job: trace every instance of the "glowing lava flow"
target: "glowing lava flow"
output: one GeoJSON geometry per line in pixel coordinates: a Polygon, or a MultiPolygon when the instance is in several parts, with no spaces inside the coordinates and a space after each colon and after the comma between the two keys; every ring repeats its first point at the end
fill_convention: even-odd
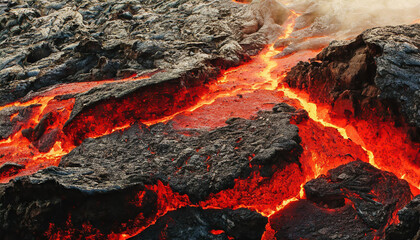
{"type": "MultiPolygon", "coordinates": [[[[323,126],[336,129],[344,139],[350,139],[348,131],[348,129],[343,128],[326,121],[318,116],[317,107],[317,105],[309,102],[303,98],[301,98],[293,91],[289,89],[284,86],[283,85],[280,89],[285,95],[286,96],[292,99],[298,100],[303,109],[305,109],[308,113],[309,117],[316,122],[322,124],[323,126]]],[[[363,142],[355,142],[364,150],[368,156],[369,160],[369,163],[379,169],[378,165],[376,165],[374,156],[373,152],[369,150],[364,146],[363,142]]],[[[359,139],[357,138],[353,138],[352,141],[356,141],[353,139],[359,139]]]]}
{"type": "MultiPolygon", "coordinates": [[[[269,46],[269,51],[260,57],[266,62],[266,68],[262,69],[261,76],[266,79],[267,79],[266,83],[270,83],[271,87],[265,89],[270,90],[276,90],[280,91],[287,97],[294,100],[297,100],[303,109],[307,111],[310,118],[316,122],[319,123],[325,127],[333,128],[337,130],[344,139],[350,139],[346,129],[338,126],[326,121],[318,116],[317,106],[315,103],[311,103],[304,98],[301,97],[292,90],[288,88],[278,80],[283,80],[272,76],[273,70],[278,66],[277,62],[272,60],[272,57],[282,52],[281,51],[274,49],[274,44],[269,46]]],[[[293,21],[287,25],[285,35],[279,39],[288,38],[293,31],[294,23],[293,21]]],[[[376,167],[378,167],[375,163],[373,153],[365,148],[363,145],[359,144],[366,152],[369,157],[369,163],[376,167]]],[[[292,18],[295,19],[298,15],[294,12],[292,12],[292,18]]],[[[285,78],[285,74],[280,77],[285,78]]],[[[258,85],[254,87],[258,89],[258,85]]]]}
{"type": "MultiPolygon", "coordinates": [[[[143,123],[149,126],[154,124],[171,120],[180,115],[191,113],[204,106],[212,104],[219,99],[237,95],[251,93],[261,89],[273,91],[277,88],[278,82],[275,78],[269,77],[271,70],[277,66],[278,63],[266,60],[278,53],[272,49],[274,49],[272,44],[269,48],[264,50],[260,55],[251,62],[235,68],[225,71],[222,77],[219,78],[216,83],[209,86],[210,90],[208,94],[201,96],[201,100],[195,105],[182,111],[177,112],[169,116],[150,121],[143,121],[143,123]],[[255,79],[251,78],[245,79],[250,81],[233,82],[229,75],[236,72],[240,73],[244,73],[243,69],[247,69],[247,67],[254,67],[258,72],[261,68],[263,69],[258,78],[255,79]]],[[[294,21],[298,15],[294,11],[286,24],[285,31],[283,35],[278,39],[283,39],[288,38],[293,31],[294,21]]],[[[300,56],[295,60],[290,61],[294,63],[301,59],[300,56]]]]}
{"type": "MultiPolygon", "coordinates": [[[[216,82],[208,86],[209,90],[195,105],[160,118],[142,121],[145,125],[150,125],[171,120],[176,129],[203,128],[214,128],[224,125],[225,120],[231,117],[249,117],[259,110],[269,109],[277,102],[287,102],[307,111],[310,119],[305,123],[297,123],[300,129],[304,151],[302,160],[303,170],[296,164],[290,164],[281,171],[277,171],[271,179],[265,179],[254,173],[247,179],[236,179],[234,188],[210,195],[207,199],[194,205],[204,208],[239,208],[244,207],[257,211],[266,216],[270,216],[292,202],[304,197],[302,184],[336,166],[359,158],[385,170],[391,170],[398,176],[403,177],[415,186],[419,186],[418,182],[413,181],[420,173],[415,171],[409,174],[404,172],[408,166],[401,168],[389,166],[386,168],[377,161],[377,153],[381,155],[380,159],[384,159],[389,155],[371,148],[375,143],[367,143],[366,135],[358,131],[362,126],[348,124],[344,126],[334,123],[328,116],[329,108],[309,102],[305,94],[289,89],[282,81],[287,71],[299,61],[314,57],[318,51],[301,51],[280,60],[272,57],[281,52],[270,45],[251,61],[239,67],[228,70],[216,82]],[[329,139],[322,139],[326,145],[331,145],[326,149],[316,148],[319,144],[313,139],[313,135],[321,134],[320,130],[329,139]]],[[[34,148],[29,140],[23,136],[21,129],[35,128],[53,108],[60,108],[60,114],[57,118],[59,125],[47,125],[45,132],[53,134],[55,129],[62,128],[74,105],[74,99],[57,99],[56,96],[85,91],[104,82],[61,85],[60,86],[38,94],[29,101],[14,103],[0,108],[2,110],[33,105],[34,112],[28,117],[33,120],[23,124],[11,137],[0,142],[0,152],[8,154],[9,159],[14,159],[16,151],[28,151],[19,153],[20,160],[16,162],[26,166],[26,170],[19,174],[28,174],[50,165],[57,165],[63,155],[75,147],[74,145],[65,145],[59,137],[48,152],[41,152],[34,148]],[[29,146],[22,149],[22,144],[29,146]]],[[[149,219],[138,226],[123,233],[113,234],[108,239],[126,239],[140,232],[169,211],[191,204],[187,197],[173,192],[169,187],[160,183],[156,186],[148,186],[149,189],[158,193],[159,210],[154,219],[149,219]]],[[[288,38],[293,31],[294,23],[297,14],[293,12],[286,25],[284,34],[279,38],[288,38]]],[[[11,121],[18,121],[23,115],[17,110],[10,115],[11,121]]],[[[124,123],[111,131],[122,130],[130,126],[130,123],[124,123]]],[[[62,235],[50,231],[51,238],[61,238],[62,235]]],[[[75,232],[64,232],[64,235],[68,236],[75,232]]],[[[7,176],[0,179],[5,181],[11,178],[7,176]]],[[[401,156],[401,161],[405,161],[405,156],[401,156]]],[[[104,136],[110,131],[100,133],[104,136]]]]}
{"type": "MultiPolygon", "coordinates": [[[[244,100],[242,104],[247,104],[245,97],[256,92],[263,95],[276,93],[276,96],[262,98],[262,101],[269,100],[279,100],[279,96],[284,99],[284,97],[297,101],[308,113],[313,122],[325,128],[334,136],[335,129],[343,139],[337,147],[338,157],[350,152],[356,157],[373,163],[372,152],[360,149],[360,147],[349,139],[350,134],[346,129],[330,123],[318,116],[317,106],[309,102],[284,86],[277,88],[285,73],[281,71],[278,77],[274,77],[273,72],[278,69],[279,62],[288,60],[273,60],[272,57],[278,53],[271,45],[251,62],[240,67],[226,72],[224,76],[219,79],[212,93],[204,97],[202,102],[188,110],[167,118],[174,118],[175,126],[182,127],[203,127],[195,120],[194,115],[205,116],[210,116],[211,121],[205,121],[206,127],[210,126],[215,127],[224,125],[211,113],[215,111],[219,115],[224,111],[222,107],[226,102],[230,103],[227,107],[232,107],[231,100],[240,94],[239,101],[244,100]],[[252,69],[258,69],[254,75],[252,69]],[[346,145],[350,145],[347,150],[346,145]]],[[[209,196],[208,200],[198,203],[199,207],[216,209],[229,208],[235,209],[244,207],[258,212],[267,217],[282,209],[290,203],[304,197],[303,184],[307,181],[323,173],[335,166],[329,163],[324,166],[317,166],[317,157],[310,157],[302,164],[307,164],[309,169],[302,172],[297,166],[292,164],[281,171],[276,172],[271,179],[264,179],[255,174],[244,180],[236,180],[235,187],[209,196]]],[[[288,37],[293,28],[293,22],[288,22],[284,38],[288,37]]],[[[341,162],[333,162],[339,165],[351,161],[352,158],[346,159],[341,162]]],[[[242,116],[252,114],[254,110],[245,111],[242,116]]],[[[317,126],[309,124],[306,129],[317,128],[317,126]]],[[[315,52],[306,53],[305,57],[315,54],[315,52]]],[[[121,235],[121,240],[132,235],[121,235]]],[[[331,142],[331,150],[335,144],[331,142]]],[[[250,101],[257,101],[253,97],[250,101]]],[[[263,239],[270,239],[266,235],[263,239]]],[[[235,112],[236,116],[242,113],[235,112]]]]}
{"type": "MultiPolygon", "coordinates": [[[[273,71],[277,69],[280,61],[289,61],[293,62],[293,58],[275,60],[273,57],[282,51],[280,50],[275,50],[273,44],[266,49],[250,63],[246,64],[239,69],[234,69],[229,71],[218,81],[217,86],[223,89],[224,85],[235,84],[232,91],[218,95],[206,103],[199,106],[200,108],[207,104],[212,104],[217,100],[224,96],[231,97],[237,94],[250,94],[261,90],[281,93],[285,97],[296,100],[300,103],[299,107],[304,109],[308,112],[309,116],[314,122],[318,123],[327,128],[333,128],[337,130],[344,139],[349,139],[346,129],[337,126],[325,121],[318,116],[317,108],[314,103],[310,103],[283,85],[279,88],[278,87],[285,75],[286,68],[281,68],[280,76],[273,76],[273,71]],[[253,77],[247,70],[254,68],[259,69],[253,77]],[[245,81],[239,78],[241,77],[245,78],[245,81]]],[[[270,206],[266,205],[264,210],[256,203],[240,203],[236,206],[225,204],[220,204],[224,201],[221,199],[230,199],[231,202],[236,202],[228,197],[236,194],[234,190],[228,194],[221,193],[208,197],[214,200],[209,203],[202,203],[201,206],[210,208],[219,207],[228,207],[233,208],[246,207],[257,211],[266,216],[270,216],[291,202],[296,201],[303,196],[302,190],[295,196],[290,197],[282,196],[284,200],[278,205],[270,206]]],[[[298,186],[302,187],[303,183],[313,178],[322,173],[324,173],[332,166],[326,166],[322,169],[313,169],[305,172],[305,177],[298,186]],[[316,174],[310,174],[311,172],[316,174]]],[[[293,31],[294,24],[294,20],[298,15],[292,11],[292,16],[286,25],[285,34],[278,39],[288,38],[293,31]]],[[[365,150],[370,162],[374,164],[373,152],[365,150]]],[[[221,123],[213,123],[205,121],[207,126],[216,126],[221,123]]],[[[216,105],[215,109],[220,113],[220,105],[216,105]]],[[[187,120],[189,128],[195,124],[187,120]]],[[[314,52],[305,54],[306,57],[311,56],[314,52]]],[[[197,115],[207,115],[210,113],[206,112],[197,115]]],[[[311,163],[310,166],[316,166],[316,163],[311,163]]],[[[244,114],[252,114],[249,111],[244,114]]],[[[185,122],[184,118],[179,122],[185,122]]],[[[317,159],[310,159],[315,162],[317,159]]],[[[196,106],[194,110],[199,109],[196,106]]],[[[183,123],[183,127],[187,126],[183,123]]],[[[233,115],[236,117],[239,115],[233,115]]]]}
{"type": "MultiPolygon", "coordinates": [[[[305,182],[327,172],[330,169],[357,159],[367,161],[375,167],[392,172],[398,176],[407,180],[413,186],[419,186],[418,180],[419,172],[413,169],[419,168],[395,163],[395,166],[387,164],[383,159],[390,158],[389,153],[377,149],[386,148],[378,142],[372,141],[359,124],[354,123],[336,124],[329,117],[330,107],[318,105],[309,101],[307,94],[292,90],[282,83],[285,73],[288,69],[287,63],[292,63],[300,57],[301,52],[283,59],[274,59],[272,58],[282,50],[277,50],[271,45],[249,63],[227,72],[218,82],[218,88],[223,89],[233,89],[225,99],[219,98],[211,99],[212,106],[206,106],[202,105],[191,113],[182,113],[174,118],[174,126],[181,128],[192,128],[215,127],[223,125],[223,121],[230,117],[247,117],[259,110],[264,109],[262,105],[268,101],[278,102],[287,101],[299,108],[302,108],[308,112],[309,117],[312,121],[325,129],[333,140],[327,143],[325,139],[320,138],[319,141],[324,141],[325,145],[332,144],[328,149],[318,149],[328,154],[320,154],[309,149],[317,147],[310,141],[315,141],[309,133],[314,126],[298,124],[302,132],[303,144],[307,145],[301,164],[309,168],[303,172],[305,176],[300,187],[305,182]],[[334,131],[340,136],[343,143],[340,147],[350,144],[354,146],[342,151],[341,160],[332,157],[332,152],[337,152],[339,148],[334,149],[333,144],[338,140],[334,131]],[[255,101],[261,105],[256,109],[250,108],[255,101]],[[374,155],[378,154],[382,164],[378,164],[374,155]],[[411,172],[412,177],[408,180],[406,172],[411,172]],[[246,110],[241,105],[249,106],[246,110]],[[346,160],[346,153],[351,155],[346,160]],[[202,116],[211,116],[206,118],[202,116]]],[[[242,202],[235,206],[231,202],[239,203],[228,197],[246,188],[239,187],[242,183],[238,183],[238,189],[210,196],[210,203],[200,204],[204,207],[219,207],[246,207],[257,211],[264,215],[268,216],[281,209],[289,203],[295,201],[304,196],[302,191],[288,197],[283,196],[283,200],[278,204],[274,206],[265,205],[265,209],[261,209],[262,203],[242,202]],[[230,202],[224,205],[223,201],[230,202]]],[[[410,147],[412,143],[401,140],[396,149],[406,149],[414,153],[401,156],[401,161],[406,162],[416,158],[416,146],[410,147]]],[[[286,33],[282,38],[288,37],[293,28],[293,22],[288,22],[286,33]]],[[[304,57],[308,58],[315,55],[315,51],[305,53],[304,57]]],[[[397,130],[396,131],[388,130],[393,132],[405,139],[404,134],[397,130]]],[[[390,129],[395,129],[388,123],[382,123],[390,129]]],[[[370,129],[373,135],[376,129],[370,129]]],[[[417,192],[417,188],[412,188],[413,192],[417,192]]],[[[242,194],[239,198],[247,198],[242,194]]],[[[297,15],[293,13],[292,19],[297,15]]],[[[359,123],[363,121],[354,120],[359,123]]]]}
{"type": "MultiPolygon", "coordinates": [[[[197,104],[187,109],[159,119],[142,122],[148,125],[173,120],[174,127],[179,129],[200,128],[213,128],[225,125],[224,121],[231,117],[249,117],[259,110],[271,108],[274,103],[285,101],[307,111],[310,119],[307,123],[298,124],[305,151],[301,159],[302,170],[295,164],[291,164],[281,171],[277,171],[270,179],[261,178],[256,172],[244,180],[236,179],[234,188],[225,190],[211,195],[206,200],[193,205],[180,196],[168,190],[163,191],[160,186],[160,198],[180,203],[178,207],[187,205],[215,209],[230,208],[235,209],[243,207],[257,211],[263,215],[268,217],[293,202],[304,197],[303,183],[324,173],[330,169],[357,159],[368,161],[375,166],[380,165],[375,162],[374,153],[367,146],[355,127],[351,125],[343,126],[333,123],[327,116],[330,108],[311,103],[305,94],[290,89],[281,83],[287,71],[299,61],[303,61],[315,56],[318,51],[302,51],[283,59],[276,59],[272,57],[281,52],[270,45],[251,61],[239,67],[228,70],[218,80],[215,84],[211,84],[209,93],[203,96],[197,104]],[[313,139],[313,135],[320,135],[320,139],[313,139]],[[323,144],[316,142],[321,140],[323,144]]],[[[163,207],[153,220],[145,225],[128,229],[124,233],[114,234],[108,239],[126,239],[139,233],[161,216],[176,208],[170,207],[163,207]]],[[[286,26],[285,34],[280,38],[287,38],[293,30],[293,22],[297,14],[293,13],[286,26]]],[[[403,176],[395,169],[390,169],[398,175],[403,176]]],[[[268,232],[263,239],[270,239],[268,232]]]]}
{"type": "MultiPolygon", "coordinates": [[[[61,131],[71,112],[75,101],[74,98],[63,98],[63,96],[85,92],[99,85],[115,82],[115,80],[104,80],[106,81],[87,82],[64,84],[52,87],[42,91],[30,94],[20,101],[16,102],[0,107],[0,111],[6,111],[11,113],[10,120],[14,126],[10,135],[7,139],[0,140],[0,166],[8,162],[12,162],[24,166],[24,169],[20,169],[17,174],[14,170],[4,172],[0,174],[0,183],[9,181],[12,178],[23,175],[27,175],[49,166],[57,166],[63,156],[71,151],[75,146],[68,143],[61,131]]],[[[120,80],[120,82],[141,80],[150,76],[132,77],[126,79],[120,80]]]]}

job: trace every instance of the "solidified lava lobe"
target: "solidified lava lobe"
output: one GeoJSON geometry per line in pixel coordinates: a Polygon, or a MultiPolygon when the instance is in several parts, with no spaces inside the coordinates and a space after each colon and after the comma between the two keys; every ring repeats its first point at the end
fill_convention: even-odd
{"type": "MultiPolygon", "coordinates": [[[[63,159],[60,166],[73,172],[77,169],[93,173],[86,175],[68,176],[65,184],[77,184],[85,181],[80,178],[92,179],[101,178],[105,180],[95,189],[117,184],[127,184],[127,181],[153,181],[154,178],[167,179],[169,186],[155,188],[155,194],[159,195],[157,201],[179,202],[172,189],[187,193],[192,202],[187,202],[188,205],[208,209],[221,209],[231,206],[237,211],[239,207],[264,211],[269,205],[274,211],[284,198],[298,193],[302,175],[299,166],[296,162],[299,151],[297,128],[289,123],[289,112],[278,109],[274,112],[264,112],[254,119],[231,119],[229,126],[219,128],[212,132],[203,132],[199,135],[185,136],[172,129],[170,125],[159,124],[148,127],[144,126],[133,126],[126,131],[86,141],[63,159]],[[220,192],[221,196],[231,194],[238,197],[215,202],[210,192],[220,192]],[[103,172],[94,173],[88,169],[97,169],[103,167],[103,172]],[[136,155],[136,161],[126,161],[136,155]],[[260,147],[249,144],[259,142],[260,147]],[[258,148],[254,156],[251,149],[258,148]],[[109,159],[105,167],[104,159],[109,159]],[[291,184],[297,188],[288,188],[291,184]],[[228,189],[233,185],[233,190],[228,189]]],[[[117,226],[114,230],[123,238],[137,234],[149,226],[148,221],[143,221],[142,209],[136,219],[137,225],[127,224],[122,234],[117,226]]],[[[72,232],[78,237],[84,230],[78,221],[74,222],[75,216],[71,215],[72,225],[58,225],[48,233],[55,235],[54,231],[72,232]]],[[[247,212],[244,217],[267,219],[258,214],[247,212]]],[[[92,225],[91,229],[98,227],[97,220],[86,223],[92,225]]],[[[146,195],[141,191],[137,201],[142,202],[146,195]]],[[[109,233],[100,229],[101,233],[111,238],[109,233]]],[[[171,209],[164,206],[164,214],[171,209]]],[[[156,220],[161,215],[153,215],[156,220]]],[[[57,177],[58,182],[65,179],[57,177]]],[[[53,172],[51,177],[57,176],[53,172]]]]}

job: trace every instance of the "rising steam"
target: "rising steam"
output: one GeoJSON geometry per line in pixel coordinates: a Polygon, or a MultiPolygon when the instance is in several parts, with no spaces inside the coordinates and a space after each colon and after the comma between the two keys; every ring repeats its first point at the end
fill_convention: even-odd
{"type": "Polygon", "coordinates": [[[295,30],[289,39],[290,44],[285,50],[283,55],[287,55],[301,49],[316,48],[329,42],[334,39],[341,40],[352,38],[369,28],[390,25],[411,24],[420,18],[420,2],[417,0],[403,0],[399,1],[391,0],[279,0],[289,8],[301,14],[296,20],[295,30]]]}

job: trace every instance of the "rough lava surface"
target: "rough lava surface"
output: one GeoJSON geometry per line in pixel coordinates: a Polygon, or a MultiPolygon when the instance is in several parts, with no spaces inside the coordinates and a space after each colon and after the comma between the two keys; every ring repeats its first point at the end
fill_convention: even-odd
{"type": "Polygon", "coordinates": [[[246,178],[254,171],[258,171],[260,175],[268,177],[288,164],[297,163],[301,149],[299,143],[298,128],[290,123],[290,118],[295,112],[274,111],[261,112],[253,119],[230,119],[227,126],[208,132],[189,132],[188,136],[173,129],[170,124],[159,124],[149,127],[135,125],[123,132],[118,132],[96,139],[88,139],[63,158],[59,167],[51,167],[30,176],[18,178],[7,184],[2,184],[0,192],[0,205],[1,233],[5,236],[13,236],[27,239],[33,236],[41,237],[49,226],[50,222],[65,224],[67,217],[71,214],[73,222],[88,221],[105,234],[116,231],[122,222],[126,222],[141,213],[145,216],[152,215],[157,205],[156,192],[148,191],[141,207],[132,204],[138,193],[144,190],[145,185],[157,185],[158,181],[168,185],[175,192],[187,195],[192,202],[203,200],[209,195],[234,186],[234,180],[238,178],[246,178]],[[112,205],[112,211],[105,211],[112,205]]]}
{"type": "Polygon", "coordinates": [[[388,240],[397,239],[406,240],[415,239],[420,236],[420,195],[419,195],[415,197],[414,196],[413,200],[402,209],[398,213],[399,218],[400,222],[396,225],[393,225],[388,228],[386,232],[386,238],[384,238],[388,240]]]}
{"type": "Polygon", "coordinates": [[[230,1],[219,0],[215,1],[206,0],[112,1],[44,1],[14,0],[0,5],[0,82],[1,86],[0,105],[7,104],[25,96],[29,92],[60,83],[91,81],[115,78],[124,78],[129,76],[161,70],[169,71],[192,68],[203,63],[213,63],[217,67],[227,67],[239,64],[250,55],[256,54],[269,40],[282,32],[281,24],[287,19],[288,10],[279,3],[272,0],[256,1],[251,4],[241,4],[230,1]],[[270,10],[262,12],[261,8],[270,10]]]}

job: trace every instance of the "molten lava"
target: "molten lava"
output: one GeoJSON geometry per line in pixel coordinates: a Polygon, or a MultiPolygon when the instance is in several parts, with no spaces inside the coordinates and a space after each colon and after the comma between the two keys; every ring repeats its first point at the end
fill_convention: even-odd
{"type": "MultiPolygon", "coordinates": [[[[10,109],[14,112],[9,119],[15,125],[12,134],[6,139],[0,140],[0,166],[5,163],[12,162],[23,165],[25,169],[20,169],[18,173],[10,173],[14,170],[0,173],[0,182],[6,182],[15,177],[23,175],[27,175],[49,166],[56,166],[59,164],[61,157],[70,152],[76,146],[69,141],[68,138],[62,131],[64,124],[69,118],[75,102],[73,98],[66,98],[66,96],[87,91],[99,85],[116,82],[112,80],[104,81],[77,83],[59,85],[43,91],[31,94],[20,101],[0,107],[0,111],[10,109]]],[[[135,77],[134,76],[120,81],[140,81],[149,76],[135,77]]]]}
{"type": "MultiPolygon", "coordinates": [[[[187,130],[192,128],[211,129],[224,125],[227,119],[233,117],[242,117],[247,118],[260,110],[270,109],[275,103],[285,102],[308,112],[309,119],[295,122],[292,118],[292,123],[298,125],[304,151],[300,160],[301,166],[290,164],[278,171],[270,178],[264,178],[255,173],[246,179],[236,179],[234,188],[211,194],[206,200],[193,205],[188,198],[172,191],[169,187],[159,182],[156,186],[146,186],[147,190],[158,193],[158,208],[152,219],[141,216],[129,223],[125,223],[119,233],[103,236],[88,223],[83,226],[83,230],[75,231],[69,216],[67,229],[58,229],[52,224],[47,235],[52,239],[93,239],[105,237],[109,239],[126,239],[139,233],[169,211],[188,205],[206,208],[250,208],[268,217],[292,202],[304,197],[302,186],[307,181],[327,172],[331,168],[359,159],[368,162],[381,169],[389,171],[406,180],[413,186],[413,191],[420,187],[419,146],[411,142],[403,131],[394,127],[392,123],[373,120],[369,122],[355,119],[335,119],[330,117],[331,107],[309,102],[306,94],[288,88],[282,81],[287,71],[298,62],[314,57],[319,51],[301,51],[278,60],[272,57],[282,52],[270,45],[249,62],[241,66],[225,71],[217,81],[206,86],[206,90],[194,89],[200,96],[163,99],[164,93],[156,97],[158,89],[142,96],[140,99],[128,98],[121,102],[114,100],[91,109],[89,113],[76,119],[72,125],[67,127],[63,126],[69,118],[75,102],[73,98],[64,96],[86,91],[97,86],[111,81],[66,84],[37,93],[27,99],[1,107],[0,110],[22,107],[29,107],[29,113],[24,113],[22,108],[15,111],[10,117],[16,128],[10,137],[0,141],[0,165],[6,162],[13,162],[26,166],[17,174],[4,172],[0,177],[1,182],[5,182],[14,177],[33,173],[46,167],[58,165],[62,156],[68,153],[86,138],[102,136],[118,130],[123,130],[139,119],[147,125],[173,120],[174,128],[187,130]],[[102,113],[117,110],[117,115],[129,112],[126,116],[81,129],[81,124],[98,119],[107,119],[102,113]],[[159,102],[163,101],[173,108],[164,111],[156,104],[142,112],[136,112],[136,108],[149,99],[159,102]]],[[[283,38],[288,38],[293,31],[294,23],[297,14],[293,13],[285,27],[283,38]]],[[[135,204],[141,205],[144,192],[140,192],[135,204]]],[[[270,226],[263,239],[271,239],[270,226]]],[[[141,79],[132,77],[123,81],[141,81],[141,79]]],[[[215,229],[212,233],[216,235],[221,234],[220,230],[215,229]]],[[[168,90],[167,95],[175,95],[174,91],[168,90]]],[[[187,91],[176,94],[187,95],[187,91]]]]}

